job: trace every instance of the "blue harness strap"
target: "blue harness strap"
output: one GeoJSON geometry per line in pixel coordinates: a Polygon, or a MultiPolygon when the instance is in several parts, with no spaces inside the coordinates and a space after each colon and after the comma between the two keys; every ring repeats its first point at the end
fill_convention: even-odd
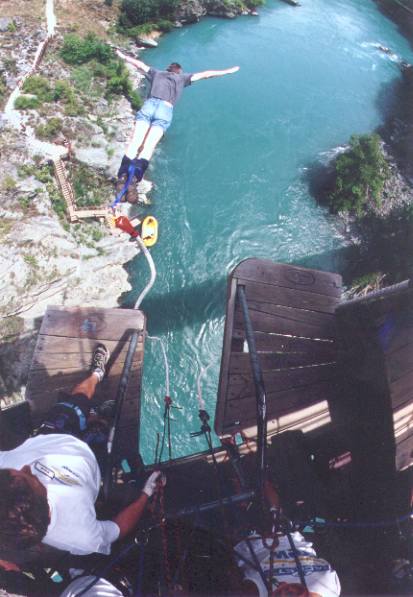
{"type": "Polygon", "coordinates": [[[133,177],[135,173],[135,164],[131,163],[128,168],[128,177],[125,183],[125,184],[121,190],[115,198],[115,199],[111,205],[111,208],[114,208],[121,200],[127,191],[128,188],[132,181],[133,177]]]}

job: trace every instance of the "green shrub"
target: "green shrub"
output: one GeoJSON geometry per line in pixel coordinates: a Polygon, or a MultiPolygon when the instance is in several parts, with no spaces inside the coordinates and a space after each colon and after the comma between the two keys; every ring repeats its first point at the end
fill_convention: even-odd
{"type": "Polygon", "coordinates": [[[20,110],[35,109],[39,107],[41,102],[36,98],[38,97],[22,95],[15,99],[14,105],[15,109],[20,110]]]}
{"type": "Polygon", "coordinates": [[[12,176],[8,175],[6,175],[2,182],[2,189],[5,191],[11,191],[15,190],[17,185],[15,180],[12,176]]]}
{"type": "Polygon", "coordinates": [[[36,134],[38,138],[45,139],[53,139],[57,134],[61,132],[63,124],[62,119],[55,117],[51,117],[46,124],[39,125],[36,129],[36,134]]]}
{"type": "Polygon", "coordinates": [[[156,22],[156,29],[160,31],[165,33],[170,32],[174,27],[174,23],[171,21],[166,19],[162,19],[156,22]]]}
{"type": "Polygon", "coordinates": [[[53,166],[50,162],[41,167],[36,170],[35,169],[34,175],[37,180],[47,185],[47,183],[53,183],[54,181],[54,171],[53,166]]]}
{"type": "Polygon", "coordinates": [[[71,77],[76,88],[81,92],[87,95],[94,95],[93,85],[94,79],[94,74],[93,70],[90,65],[82,65],[73,69],[71,73],[71,77]]]}
{"type": "Polygon", "coordinates": [[[335,166],[336,179],[334,191],[329,195],[330,207],[333,212],[343,211],[356,213],[360,217],[368,211],[373,201],[380,207],[384,184],[389,174],[389,169],[381,148],[380,137],[375,134],[370,135],[353,135],[350,140],[350,148],[336,159],[335,166]]]}
{"type": "Polygon", "coordinates": [[[13,58],[4,58],[3,62],[4,70],[12,74],[17,74],[18,70],[17,67],[17,63],[15,59],[13,58]]]}
{"type": "Polygon", "coordinates": [[[127,35],[133,38],[138,38],[136,37],[144,36],[150,34],[152,31],[156,30],[156,23],[152,22],[149,22],[129,28],[126,31],[127,35]]]}
{"type": "Polygon", "coordinates": [[[247,8],[251,10],[255,10],[254,9],[259,7],[265,5],[265,0],[244,0],[244,3],[247,8]]]}
{"type": "Polygon", "coordinates": [[[56,82],[53,92],[53,98],[55,102],[61,100],[65,105],[65,114],[69,116],[76,116],[82,114],[84,111],[83,107],[77,102],[76,95],[73,89],[67,81],[61,80],[56,82]]]}
{"type": "Polygon", "coordinates": [[[63,46],[60,52],[61,56],[66,63],[78,65],[86,63],[93,59],[95,59],[102,63],[107,63],[113,57],[113,50],[105,43],[97,38],[94,34],[90,33],[84,39],[74,34],[69,34],[65,36],[63,46]]]}
{"type": "Polygon", "coordinates": [[[138,110],[142,107],[143,101],[138,91],[134,90],[131,90],[128,95],[128,99],[131,105],[132,109],[137,110],[138,110]]]}
{"type": "Polygon", "coordinates": [[[8,24],[7,29],[7,31],[13,33],[17,31],[17,26],[14,20],[13,20],[8,24]]]}
{"type": "Polygon", "coordinates": [[[26,264],[34,268],[38,268],[38,264],[37,260],[35,256],[30,254],[26,254],[23,258],[26,264]]]}
{"type": "Polygon", "coordinates": [[[119,21],[122,26],[129,28],[135,25],[139,25],[148,22],[152,19],[157,16],[155,7],[155,3],[151,0],[122,0],[121,11],[119,21]]]}
{"type": "Polygon", "coordinates": [[[99,178],[94,170],[81,163],[77,163],[73,168],[71,175],[71,178],[77,207],[83,207],[98,206],[104,204],[107,199],[104,188],[102,188],[102,182],[99,178]]]}
{"type": "Polygon", "coordinates": [[[0,100],[1,102],[4,98],[7,92],[7,85],[4,77],[2,73],[0,73],[0,100]]]}
{"type": "Polygon", "coordinates": [[[23,195],[18,198],[18,200],[19,204],[23,212],[27,212],[29,209],[31,204],[31,200],[29,196],[25,195],[23,195]]]}
{"type": "Polygon", "coordinates": [[[35,95],[41,103],[45,102],[49,102],[53,101],[53,94],[52,89],[47,79],[41,76],[34,75],[27,78],[24,83],[22,88],[24,92],[28,94],[35,95]]]}
{"type": "Polygon", "coordinates": [[[142,24],[156,21],[160,19],[168,19],[172,18],[175,10],[179,4],[179,0],[123,0],[121,6],[121,11],[119,19],[119,22],[121,26],[127,29],[142,24]]]}

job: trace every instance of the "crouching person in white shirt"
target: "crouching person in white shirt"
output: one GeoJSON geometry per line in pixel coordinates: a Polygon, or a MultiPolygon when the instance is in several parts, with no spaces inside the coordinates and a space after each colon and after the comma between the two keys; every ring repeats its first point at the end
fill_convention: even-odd
{"type": "Polygon", "coordinates": [[[152,473],[143,488],[141,495],[111,520],[97,520],[95,506],[101,483],[100,470],[95,456],[89,446],[78,437],[85,431],[90,410],[90,401],[97,385],[104,378],[109,352],[103,345],[98,345],[94,351],[90,374],[82,383],[78,384],[64,402],[57,403],[48,414],[36,437],[30,438],[13,450],[0,452],[0,549],[22,550],[43,543],[76,555],[84,555],[94,553],[109,554],[113,542],[126,536],[135,529],[160,479],[160,472],[152,473]]]}
{"type": "MultiPolygon", "coordinates": [[[[292,532],[290,536],[295,546],[293,551],[288,537],[281,533],[275,533],[275,528],[267,537],[253,531],[244,539],[236,545],[234,550],[235,560],[243,575],[242,594],[254,595],[258,597],[325,597],[340,597],[341,587],[337,573],[326,560],[318,557],[311,543],[307,542],[299,532],[292,532]],[[298,565],[305,581],[305,587],[301,582],[298,565]]],[[[265,487],[265,496],[271,511],[280,512],[279,498],[275,488],[267,481],[265,487]]]]}

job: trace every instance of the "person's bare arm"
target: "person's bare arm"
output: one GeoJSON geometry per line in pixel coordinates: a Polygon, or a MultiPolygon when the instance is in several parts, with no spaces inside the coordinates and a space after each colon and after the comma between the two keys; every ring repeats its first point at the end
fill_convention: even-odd
{"type": "Polygon", "coordinates": [[[117,49],[116,52],[117,56],[134,66],[140,70],[146,73],[149,71],[150,67],[143,62],[128,55],[117,49]]]}
{"type": "Polygon", "coordinates": [[[159,482],[164,485],[166,481],[159,471],[154,471],[150,476],[146,482],[141,494],[139,498],[122,510],[113,520],[118,526],[120,530],[120,533],[118,539],[122,539],[134,530],[143,514],[147,503],[149,499],[153,494],[159,482]]]}
{"type": "Polygon", "coordinates": [[[146,493],[142,493],[139,498],[121,511],[113,520],[118,526],[120,530],[119,539],[122,539],[135,529],[144,511],[149,498],[146,493]]]}
{"type": "Polygon", "coordinates": [[[209,70],[193,74],[191,77],[191,83],[201,80],[211,78],[223,76],[229,74],[235,73],[239,70],[239,66],[235,66],[227,69],[221,70],[209,70]]]}

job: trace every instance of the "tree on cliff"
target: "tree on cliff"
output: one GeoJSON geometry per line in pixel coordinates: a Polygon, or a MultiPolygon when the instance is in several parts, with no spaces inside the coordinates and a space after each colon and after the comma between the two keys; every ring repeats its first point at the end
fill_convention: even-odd
{"type": "Polygon", "coordinates": [[[382,150],[380,137],[376,134],[370,135],[353,135],[350,140],[350,148],[336,159],[335,166],[335,184],[334,189],[329,196],[330,208],[335,212],[342,211],[355,213],[359,216],[364,215],[373,205],[380,206],[384,184],[389,175],[389,168],[382,150]]]}
{"type": "Polygon", "coordinates": [[[175,9],[179,4],[179,0],[123,0],[121,5],[120,24],[125,27],[128,28],[139,25],[159,19],[167,19],[172,17],[175,9]]]}

